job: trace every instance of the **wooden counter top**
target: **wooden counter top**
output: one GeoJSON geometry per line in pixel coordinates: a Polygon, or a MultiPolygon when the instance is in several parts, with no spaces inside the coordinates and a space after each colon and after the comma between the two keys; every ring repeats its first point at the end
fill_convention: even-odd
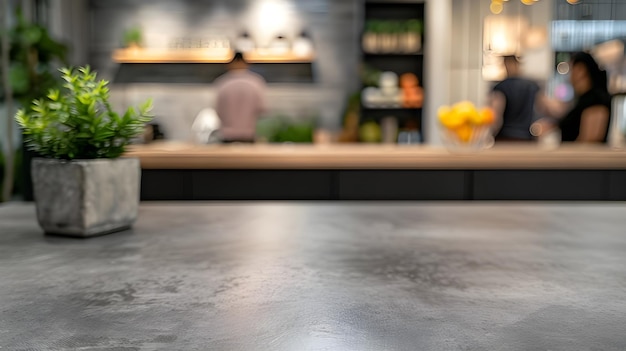
{"type": "Polygon", "coordinates": [[[282,145],[270,144],[244,145],[195,145],[167,142],[144,145],[135,145],[129,148],[127,156],[140,158],[143,169],[451,169],[599,169],[622,170],[626,169],[626,150],[617,150],[602,146],[567,145],[555,150],[543,150],[536,146],[497,146],[491,149],[473,153],[453,153],[442,147],[386,145],[300,145],[286,144],[282,145]]]}

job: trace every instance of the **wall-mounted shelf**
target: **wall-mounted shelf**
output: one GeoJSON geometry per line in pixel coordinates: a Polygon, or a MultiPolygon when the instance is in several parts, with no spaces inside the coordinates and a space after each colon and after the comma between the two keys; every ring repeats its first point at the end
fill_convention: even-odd
{"type": "MultiPolygon", "coordinates": [[[[158,49],[131,48],[127,49],[118,49],[114,51],[112,56],[114,61],[118,63],[213,63],[222,64],[227,63],[233,58],[233,52],[229,50],[199,49],[158,49]]],[[[250,63],[312,63],[314,59],[314,55],[306,56],[300,56],[290,53],[278,55],[269,52],[259,51],[245,54],[245,59],[250,63]]]]}
{"type": "Polygon", "coordinates": [[[367,52],[362,55],[369,57],[398,57],[402,58],[409,57],[422,57],[423,53],[422,52],[418,53],[369,53],[367,52]]]}
{"type": "Polygon", "coordinates": [[[382,108],[374,107],[367,107],[363,106],[361,107],[363,110],[374,111],[382,111],[390,113],[397,112],[418,112],[422,110],[422,108],[415,108],[395,107],[380,107],[382,108]]]}

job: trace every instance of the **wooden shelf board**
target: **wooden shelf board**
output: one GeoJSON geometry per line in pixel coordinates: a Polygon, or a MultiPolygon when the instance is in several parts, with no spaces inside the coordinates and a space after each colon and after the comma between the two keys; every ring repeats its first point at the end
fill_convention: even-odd
{"type": "Polygon", "coordinates": [[[397,107],[393,107],[385,108],[387,107],[378,108],[374,108],[362,106],[362,110],[373,111],[403,111],[416,112],[422,110],[422,108],[411,108],[397,107]]]}
{"type": "Polygon", "coordinates": [[[364,55],[364,56],[379,57],[420,57],[424,55],[422,52],[418,53],[372,53],[363,51],[364,55]]]}
{"type": "MultiPolygon", "coordinates": [[[[113,60],[118,63],[219,63],[223,64],[230,62],[233,56],[232,51],[222,50],[199,49],[179,50],[157,49],[118,49],[113,52],[113,60]]],[[[251,63],[311,63],[314,59],[313,55],[305,57],[297,56],[293,54],[279,55],[275,55],[258,52],[245,54],[247,61],[251,63]]]]}

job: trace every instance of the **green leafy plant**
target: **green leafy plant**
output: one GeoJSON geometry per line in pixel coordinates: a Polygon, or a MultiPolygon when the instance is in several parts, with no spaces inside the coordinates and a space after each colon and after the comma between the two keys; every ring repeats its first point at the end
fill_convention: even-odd
{"type": "Polygon", "coordinates": [[[301,123],[296,123],[286,124],[281,127],[276,133],[270,141],[272,142],[279,143],[289,142],[296,143],[313,143],[313,126],[311,123],[303,122],[301,123]]]}
{"type": "Polygon", "coordinates": [[[314,118],[307,118],[303,120],[295,121],[293,119],[283,115],[278,115],[276,116],[262,119],[257,124],[257,136],[271,143],[283,143],[287,142],[296,143],[309,143],[313,142],[314,122],[314,118]]]}
{"type": "Polygon", "coordinates": [[[18,111],[15,117],[23,132],[28,148],[45,157],[61,159],[81,159],[114,158],[121,156],[132,139],[142,132],[146,123],[151,120],[152,101],[148,100],[137,108],[131,107],[122,115],[115,113],[109,102],[109,90],[107,80],[97,80],[97,75],[87,66],[77,70],[68,68],[60,69],[64,82],[64,90],[52,89],[45,98],[34,100],[30,110],[23,108],[18,111]]]}
{"type": "Polygon", "coordinates": [[[421,21],[417,19],[412,19],[406,22],[406,28],[408,32],[413,32],[419,34],[421,34],[423,30],[423,26],[422,21],[421,21]]]}
{"type": "MultiPolygon", "coordinates": [[[[61,83],[54,73],[53,62],[57,60],[66,65],[67,46],[54,40],[43,25],[27,22],[19,8],[15,14],[16,23],[8,32],[10,47],[9,57],[11,66],[6,74],[12,89],[13,95],[23,107],[30,106],[31,101],[45,96],[50,89],[59,87],[61,83]]],[[[4,89],[0,85],[0,97],[5,95],[4,89]]],[[[0,70],[0,81],[6,73],[0,70]]]]}
{"type": "Polygon", "coordinates": [[[134,45],[139,46],[141,46],[142,38],[142,32],[140,28],[137,27],[126,30],[124,33],[124,45],[125,47],[129,47],[134,45]]]}
{"type": "MultiPolygon", "coordinates": [[[[3,63],[0,72],[0,79],[3,83],[0,87],[0,99],[6,100],[7,112],[5,135],[5,157],[9,159],[13,158],[14,138],[12,131],[12,119],[8,116],[12,113],[14,100],[22,107],[30,109],[32,100],[44,97],[51,88],[60,88],[62,81],[56,76],[54,67],[57,63],[66,64],[67,47],[52,38],[45,26],[30,22],[24,17],[19,5],[15,11],[15,24],[8,29],[6,22],[7,16],[0,16],[0,32],[2,36],[2,44],[8,46],[2,58],[3,63]]],[[[13,181],[22,182],[20,186],[27,199],[31,199],[30,192],[30,164],[31,154],[19,149],[24,158],[25,169],[23,170],[22,179],[14,176],[15,171],[19,172],[20,168],[13,168],[13,162],[6,163],[4,172],[6,176],[3,182],[4,191],[2,195],[2,200],[8,200],[11,194],[13,181]]],[[[1,13],[8,13],[13,11],[9,0],[3,3],[1,13]]]]}

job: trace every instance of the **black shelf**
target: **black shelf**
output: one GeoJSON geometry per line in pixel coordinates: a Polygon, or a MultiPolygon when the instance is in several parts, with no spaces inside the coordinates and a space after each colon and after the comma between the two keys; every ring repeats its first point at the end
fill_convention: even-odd
{"type": "Polygon", "coordinates": [[[421,112],[422,108],[405,108],[401,107],[395,108],[374,108],[362,106],[361,109],[364,111],[379,111],[393,113],[393,112],[400,113],[417,112],[421,112]]]}
{"type": "Polygon", "coordinates": [[[397,119],[400,128],[402,128],[410,121],[414,122],[421,132],[422,122],[422,108],[368,108],[361,105],[361,124],[370,121],[380,122],[384,118],[389,117],[393,117],[397,119]]]}
{"type": "MultiPolygon", "coordinates": [[[[423,50],[414,53],[386,52],[377,53],[373,52],[365,52],[361,47],[361,59],[363,64],[373,69],[393,72],[400,76],[405,73],[413,73],[418,77],[420,86],[424,86],[423,77],[424,69],[424,54],[423,50]]],[[[364,5],[364,21],[376,20],[389,21],[403,21],[416,19],[425,24],[424,3],[374,0],[365,0],[364,5]]],[[[370,108],[362,105],[360,111],[360,124],[370,121],[380,122],[384,117],[396,117],[400,130],[405,126],[417,127],[422,135],[422,108],[370,108]]],[[[422,32],[422,49],[424,44],[424,36],[422,32]]],[[[362,89],[366,87],[362,84],[362,89]]]]}
{"type": "MultiPolygon", "coordinates": [[[[125,84],[130,83],[170,83],[193,84],[212,84],[214,80],[227,71],[227,65],[222,63],[123,63],[118,65],[117,69],[114,75],[113,83],[125,84]]],[[[312,63],[257,63],[250,66],[250,70],[260,75],[269,83],[305,83],[309,84],[315,82],[315,75],[312,63]]]]}
{"type": "Polygon", "coordinates": [[[368,19],[396,20],[400,20],[418,18],[424,18],[424,3],[400,2],[376,1],[365,1],[365,18],[368,19]]]}

